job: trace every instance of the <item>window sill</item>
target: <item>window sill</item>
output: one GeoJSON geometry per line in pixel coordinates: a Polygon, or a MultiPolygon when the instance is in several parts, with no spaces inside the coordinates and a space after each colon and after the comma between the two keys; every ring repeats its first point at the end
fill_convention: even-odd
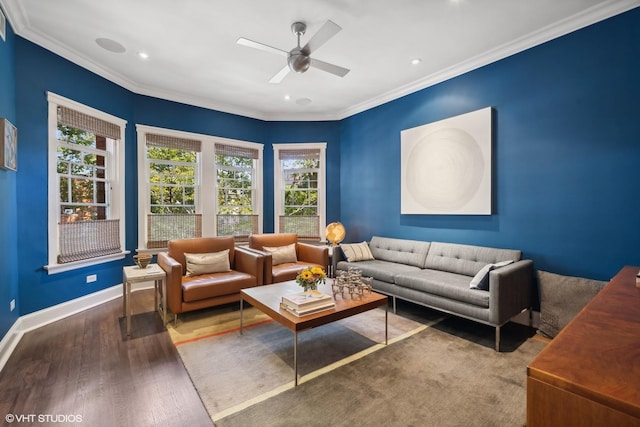
{"type": "Polygon", "coordinates": [[[50,264],[43,267],[48,273],[50,275],[78,269],[94,265],[100,264],[117,260],[124,259],[126,255],[130,253],[130,251],[124,251],[119,253],[114,254],[85,260],[77,261],[61,264],[50,264]]]}

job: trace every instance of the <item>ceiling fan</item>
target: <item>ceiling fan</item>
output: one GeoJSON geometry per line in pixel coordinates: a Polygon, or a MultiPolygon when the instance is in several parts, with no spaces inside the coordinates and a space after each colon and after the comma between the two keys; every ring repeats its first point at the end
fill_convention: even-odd
{"type": "Polygon", "coordinates": [[[271,46],[244,38],[237,39],[238,44],[273,53],[287,57],[287,65],[278,72],[275,76],[271,78],[270,83],[280,83],[290,71],[304,73],[311,67],[333,74],[340,77],[344,77],[350,70],[339,66],[315,59],[310,56],[313,52],[324,44],[342,29],[341,27],[330,20],[327,20],[314,36],[310,39],[304,47],[300,47],[300,38],[306,33],[306,24],[302,22],[294,22],[291,26],[291,30],[297,37],[298,42],[296,47],[289,51],[285,51],[271,46]]]}

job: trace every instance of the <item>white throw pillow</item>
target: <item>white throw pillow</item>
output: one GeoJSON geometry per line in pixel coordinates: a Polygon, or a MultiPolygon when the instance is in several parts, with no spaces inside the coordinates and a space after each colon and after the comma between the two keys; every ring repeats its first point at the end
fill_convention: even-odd
{"type": "Polygon", "coordinates": [[[296,242],[288,245],[279,247],[263,247],[264,251],[271,253],[272,257],[272,265],[276,265],[284,263],[293,263],[297,262],[296,247],[296,242]]]}
{"type": "Polygon", "coordinates": [[[193,276],[211,273],[224,272],[230,271],[229,254],[229,249],[226,250],[212,253],[197,253],[195,254],[185,253],[187,269],[187,276],[193,276]]]}
{"type": "Polygon", "coordinates": [[[351,244],[341,244],[340,246],[348,262],[353,262],[369,260],[373,260],[374,258],[366,241],[361,243],[351,244]]]}
{"type": "Polygon", "coordinates": [[[513,263],[513,259],[501,262],[490,264],[485,265],[473,278],[470,283],[470,288],[484,290],[489,291],[489,272],[500,267],[513,263]]]}

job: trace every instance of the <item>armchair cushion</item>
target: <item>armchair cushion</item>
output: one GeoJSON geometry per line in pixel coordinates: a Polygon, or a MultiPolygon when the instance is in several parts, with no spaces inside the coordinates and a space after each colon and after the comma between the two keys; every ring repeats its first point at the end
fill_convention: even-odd
{"type": "Polygon", "coordinates": [[[272,265],[276,265],[286,263],[293,263],[297,262],[296,249],[296,243],[294,243],[284,246],[274,247],[270,247],[264,246],[262,250],[272,254],[272,265]]]}
{"type": "Polygon", "coordinates": [[[229,260],[229,249],[222,251],[211,253],[200,253],[194,254],[185,252],[186,263],[187,265],[186,269],[187,271],[186,276],[195,276],[210,273],[227,272],[231,270],[229,260]]]}
{"type": "Polygon", "coordinates": [[[228,271],[230,272],[206,274],[189,277],[184,277],[182,281],[183,301],[188,303],[200,301],[208,298],[212,298],[239,293],[242,289],[256,286],[256,280],[254,276],[238,271],[228,271]]]}

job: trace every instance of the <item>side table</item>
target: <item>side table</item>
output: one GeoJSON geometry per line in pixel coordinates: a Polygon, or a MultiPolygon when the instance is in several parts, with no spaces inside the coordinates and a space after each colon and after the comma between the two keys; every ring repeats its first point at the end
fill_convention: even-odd
{"type": "Polygon", "coordinates": [[[131,334],[131,306],[130,302],[131,290],[131,284],[136,283],[154,280],[154,309],[158,311],[162,314],[163,324],[167,324],[166,285],[166,274],[158,264],[149,264],[147,268],[142,269],[137,266],[127,266],[123,267],[123,313],[126,319],[126,334],[129,338],[131,334]],[[161,308],[158,299],[158,292],[160,291],[162,295],[161,308]]]}

